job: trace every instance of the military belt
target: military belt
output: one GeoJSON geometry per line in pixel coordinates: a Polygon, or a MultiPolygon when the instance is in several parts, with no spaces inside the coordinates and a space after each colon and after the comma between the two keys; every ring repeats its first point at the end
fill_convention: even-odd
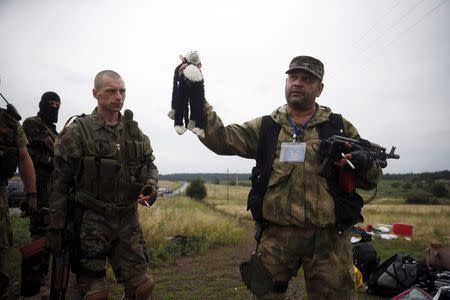
{"type": "Polygon", "coordinates": [[[117,206],[112,204],[101,201],[82,191],[78,191],[75,196],[75,202],[79,203],[83,207],[91,210],[98,214],[110,216],[117,216],[131,214],[137,209],[137,204],[134,203],[130,205],[126,206],[117,206]]]}

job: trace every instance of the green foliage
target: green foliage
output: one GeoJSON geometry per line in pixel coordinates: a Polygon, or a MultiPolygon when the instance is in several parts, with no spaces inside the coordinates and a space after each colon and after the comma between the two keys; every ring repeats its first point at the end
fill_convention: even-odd
{"type": "Polygon", "coordinates": [[[193,198],[197,200],[201,200],[205,198],[207,195],[206,187],[203,180],[199,179],[194,179],[196,180],[191,181],[187,188],[186,193],[190,198],[193,198]]]}
{"type": "Polygon", "coordinates": [[[444,197],[448,195],[448,191],[446,186],[442,183],[434,183],[431,187],[430,189],[433,196],[438,197],[444,197]]]}
{"type": "Polygon", "coordinates": [[[450,180],[450,171],[448,170],[443,170],[445,171],[431,172],[427,172],[415,174],[414,173],[404,174],[385,174],[383,175],[383,179],[390,180],[409,180],[412,182],[418,182],[423,181],[432,182],[439,179],[445,179],[450,180]]]}
{"type": "Polygon", "coordinates": [[[400,183],[398,182],[394,182],[391,184],[392,188],[399,188],[400,187],[400,183]]]}
{"type": "Polygon", "coordinates": [[[429,193],[422,191],[418,190],[420,191],[413,191],[411,192],[407,195],[405,203],[410,204],[435,204],[437,203],[433,203],[434,199],[429,193]]]}
{"type": "Polygon", "coordinates": [[[413,187],[412,186],[410,183],[404,183],[402,186],[403,190],[406,190],[404,191],[409,190],[413,187]]]}

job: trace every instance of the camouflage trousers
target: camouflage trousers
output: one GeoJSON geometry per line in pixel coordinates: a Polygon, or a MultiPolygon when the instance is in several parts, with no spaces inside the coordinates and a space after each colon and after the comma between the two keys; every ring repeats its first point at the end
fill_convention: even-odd
{"type": "Polygon", "coordinates": [[[6,256],[8,249],[12,243],[12,231],[9,216],[9,209],[8,200],[3,187],[0,187],[0,300],[6,294],[9,283],[9,278],[6,272],[6,256]]]}
{"type": "MultiPolygon", "coordinates": [[[[273,282],[288,283],[293,276],[297,276],[298,269],[303,266],[307,294],[309,299],[357,299],[356,292],[350,238],[350,229],[339,236],[335,228],[302,228],[286,226],[278,226],[270,224],[264,231],[257,252],[263,264],[272,275],[273,282]]],[[[256,299],[283,299],[283,294],[272,293],[256,299]]]]}
{"type": "Polygon", "coordinates": [[[113,216],[99,214],[91,210],[87,209],[83,214],[80,230],[80,247],[79,280],[80,289],[83,294],[89,294],[98,291],[106,290],[105,275],[107,261],[111,265],[117,281],[124,285],[124,291],[127,299],[134,299],[136,287],[150,277],[147,273],[148,267],[148,262],[143,232],[138,220],[138,213],[136,210],[132,212],[124,214],[116,214],[113,216]]]}

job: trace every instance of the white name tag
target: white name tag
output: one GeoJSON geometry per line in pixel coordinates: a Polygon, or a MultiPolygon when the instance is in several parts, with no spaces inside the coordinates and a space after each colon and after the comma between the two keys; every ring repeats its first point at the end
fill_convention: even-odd
{"type": "Polygon", "coordinates": [[[306,143],[282,143],[281,148],[280,158],[280,162],[304,162],[305,159],[306,143]]]}

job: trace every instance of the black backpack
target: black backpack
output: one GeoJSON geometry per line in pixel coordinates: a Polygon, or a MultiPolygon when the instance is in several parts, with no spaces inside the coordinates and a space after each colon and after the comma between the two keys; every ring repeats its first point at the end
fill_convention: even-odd
{"type": "Polygon", "coordinates": [[[363,282],[367,282],[374,271],[378,266],[380,260],[374,247],[369,243],[361,243],[353,246],[352,253],[353,251],[353,262],[354,264],[362,274],[363,278],[363,282]]]}
{"type": "Polygon", "coordinates": [[[410,255],[396,254],[386,260],[377,267],[372,274],[368,282],[368,292],[382,296],[393,296],[398,294],[412,286],[412,285],[418,281],[418,264],[416,259],[410,255]]]}

